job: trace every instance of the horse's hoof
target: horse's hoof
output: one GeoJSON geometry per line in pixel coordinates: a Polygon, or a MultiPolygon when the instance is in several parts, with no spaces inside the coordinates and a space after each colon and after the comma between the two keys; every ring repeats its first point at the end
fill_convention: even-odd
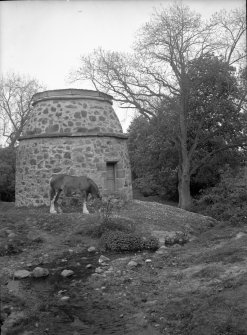
{"type": "Polygon", "coordinates": [[[57,212],[55,211],[50,210],[50,213],[53,214],[57,214],[57,212]]]}

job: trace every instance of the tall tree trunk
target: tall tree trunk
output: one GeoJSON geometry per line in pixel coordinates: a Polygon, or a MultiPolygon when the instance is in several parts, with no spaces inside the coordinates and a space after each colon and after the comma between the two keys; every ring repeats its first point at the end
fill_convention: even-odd
{"type": "Polygon", "coordinates": [[[179,202],[179,207],[183,209],[188,210],[190,209],[192,204],[192,200],[190,190],[190,173],[189,164],[185,164],[183,161],[182,163],[179,167],[178,172],[178,182],[179,202]]]}
{"type": "Polygon", "coordinates": [[[190,190],[190,159],[187,146],[187,119],[188,97],[189,93],[188,88],[189,86],[186,81],[186,76],[183,72],[183,78],[181,90],[181,100],[179,117],[180,139],[179,158],[178,181],[179,203],[179,207],[183,209],[189,210],[191,208],[192,202],[190,190]]]}

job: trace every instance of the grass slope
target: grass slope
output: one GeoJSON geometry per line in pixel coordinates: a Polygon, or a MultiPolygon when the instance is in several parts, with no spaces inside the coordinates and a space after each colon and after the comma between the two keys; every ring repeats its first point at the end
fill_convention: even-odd
{"type": "Polygon", "coordinates": [[[168,247],[163,254],[138,253],[134,255],[123,255],[109,254],[110,265],[104,273],[92,276],[98,264],[100,254],[92,255],[87,252],[87,248],[92,245],[97,246],[98,241],[85,234],[87,229],[98,223],[97,215],[86,216],[80,213],[68,213],[60,215],[50,215],[47,208],[30,209],[24,208],[18,209],[12,204],[0,203],[0,280],[2,287],[2,319],[5,320],[2,334],[37,334],[106,335],[110,334],[149,335],[163,334],[170,335],[247,335],[247,230],[245,226],[235,227],[216,222],[210,218],[184,211],[172,206],[135,200],[115,214],[115,220],[129,220],[135,227],[137,232],[148,235],[155,231],[183,231],[190,234],[192,240],[183,246],[168,247]],[[36,266],[49,267],[50,273],[48,278],[36,281],[32,279],[14,280],[12,276],[16,269],[32,269],[36,266]],[[64,279],[59,275],[63,269],[72,269],[75,273],[73,277],[64,279]],[[138,264],[137,268],[129,268],[127,263],[134,259],[138,264]],[[60,294],[68,295],[71,299],[63,302],[60,294]],[[86,269],[88,263],[92,264],[92,268],[86,269]],[[151,262],[144,261],[151,258],[151,262]]]}

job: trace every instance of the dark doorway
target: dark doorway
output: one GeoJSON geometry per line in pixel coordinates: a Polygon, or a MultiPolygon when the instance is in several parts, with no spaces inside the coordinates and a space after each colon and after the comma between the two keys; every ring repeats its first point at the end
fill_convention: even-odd
{"type": "Polygon", "coordinates": [[[116,162],[107,162],[107,176],[106,180],[107,190],[113,192],[116,190],[116,162]]]}

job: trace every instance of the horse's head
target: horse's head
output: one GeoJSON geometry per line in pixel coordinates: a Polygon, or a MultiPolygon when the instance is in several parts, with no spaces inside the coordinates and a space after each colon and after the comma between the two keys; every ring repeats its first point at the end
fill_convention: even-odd
{"type": "Polygon", "coordinates": [[[89,192],[91,195],[93,199],[97,199],[102,200],[102,197],[99,190],[98,186],[96,184],[93,180],[90,180],[90,192],[89,192]]]}

